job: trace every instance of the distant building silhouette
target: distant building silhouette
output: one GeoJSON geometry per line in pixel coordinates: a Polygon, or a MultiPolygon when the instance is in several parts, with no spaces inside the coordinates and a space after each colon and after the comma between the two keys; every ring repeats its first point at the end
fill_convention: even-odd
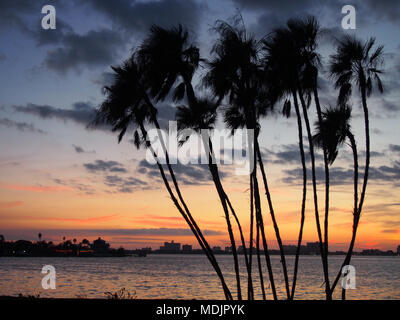
{"type": "Polygon", "coordinates": [[[400,244],[397,248],[397,254],[400,255],[400,244]]]}
{"type": "Polygon", "coordinates": [[[222,250],[220,246],[215,246],[212,248],[213,252],[217,252],[218,253],[222,252],[222,250]]]}
{"type": "Polygon", "coordinates": [[[171,242],[164,242],[164,246],[162,246],[160,247],[160,251],[169,252],[179,252],[181,247],[181,244],[179,243],[175,243],[173,239],[171,242]]]}
{"type": "Polygon", "coordinates": [[[192,252],[192,245],[190,245],[186,244],[182,246],[182,251],[185,252],[192,252]]]}

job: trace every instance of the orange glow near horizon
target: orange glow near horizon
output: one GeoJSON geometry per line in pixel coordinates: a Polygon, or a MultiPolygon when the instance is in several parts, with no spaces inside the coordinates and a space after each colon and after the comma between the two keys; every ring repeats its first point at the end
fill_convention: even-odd
{"type": "MultiPolygon", "coordinates": [[[[164,189],[144,190],[125,195],[118,194],[90,195],[81,196],[64,187],[26,186],[3,184],[4,191],[0,198],[0,217],[2,221],[2,231],[7,239],[8,230],[12,230],[11,234],[32,234],[31,238],[36,239],[32,230],[44,233],[42,238],[46,239],[46,230],[51,233],[47,238],[57,242],[64,236],[68,238],[84,238],[93,239],[99,236],[110,242],[112,246],[122,246],[129,249],[150,246],[156,249],[165,241],[172,241],[191,244],[195,247],[199,247],[193,235],[158,235],[156,231],[150,235],[142,234],[120,235],[118,230],[135,229],[157,229],[161,228],[180,229],[188,229],[187,225],[172,203],[164,189]],[[88,233],[87,230],[100,230],[98,234],[88,233]],[[62,233],[56,232],[63,229],[62,233]]],[[[183,194],[200,227],[204,230],[210,230],[222,234],[206,236],[212,246],[230,246],[226,230],[225,218],[218,199],[211,184],[200,186],[182,186],[183,194]]],[[[300,216],[301,187],[285,187],[285,189],[276,187],[272,189],[273,202],[284,244],[297,244],[300,216]]],[[[385,219],[376,218],[380,210],[370,210],[367,204],[375,205],[373,194],[377,188],[370,184],[366,208],[363,214],[357,237],[357,248],[395,249],[400,242],[400,230],[390,230],[384,233],[378,222],[385,223],[385,219]]],[[[331,250],[345,250],[350,239],[352,227],[352,193],[332,186],[329,235],[331,250]]],[[[241,184],[226,183],[226,188],[244,229],[246,242],[249,236],[249,192],[245,183],[241,184]]],[[[303,243],[317,240],[313,205],[311,201],[312,190],[309,186],[303,243]]],[[[266,204],[266,199],[261,189],[263,212],[265,221],[267,238],[271,248],[277,248],[274,231],[266,204]]],[[[321,225],[323,225],[323,190],[320,190],[320,207],[321,225]]],[[[231,221],[237,236],[237,245],[240,245],[239,233],[232,216],[231,221]]]]}

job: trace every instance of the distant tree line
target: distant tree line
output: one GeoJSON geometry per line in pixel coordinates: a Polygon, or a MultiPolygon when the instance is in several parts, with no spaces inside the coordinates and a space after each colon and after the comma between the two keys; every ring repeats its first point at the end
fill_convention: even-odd
{"type": "Polygon", "coordinates": [[[85,239],[78,243],[77,239],[67,240],[64,236],[62,242],[56,244],[51,241],[42,240],[42,234],[38,233],[38,241],[31,242],[27,240],[5,241],[4,235],[0,235],[0,256],[22,256],[20,257],[29,256],[122,256],[126,255],[125,249],[121,247],[117,249],[110,248],[110,244],[100,238],[96,239],[91,243],[89,240],[85,239]]]}

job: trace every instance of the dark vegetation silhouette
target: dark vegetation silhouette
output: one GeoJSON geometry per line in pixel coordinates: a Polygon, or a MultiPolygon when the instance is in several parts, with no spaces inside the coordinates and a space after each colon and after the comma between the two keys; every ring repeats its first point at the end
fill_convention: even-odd
{"type": "MultiPolygon", "coordinates": [[[[238,14],[231,23],[217,20],[211,30],[217,35],[208,59],[202,57],[190,34],[181,24],[167,29],[154,24],[140,46],[134,49],[130,57],[119,66],[113,67],[114,79],[112,84],[104,88],[106,98],[99,108],[93,126],[107,123],[118,136],[119,143],[127,133],[133,132],[134,146],[147,148],[154,157],[163,182],[174,205],[188,225],[218,277],[226,299],[235,299],[211,248],[186,201],[168,153],[159,122],[158,107],[172,99],[175,104],[180,146],[189,139],[186,128],[200,135],[208,161],[208,168],[223,210],[232,251],[236,283],[236,298],[240,300],[245,296],[242,283],[237,246],[238,240],[243,248],[247,282],[247,300],[255,299],[252,257],[256,256],[262,298],[267,299],[267,286],[271,289],[272,298],[278,300],[278,296],[267,241],[258,174],[261,173],[267,204],[280,254],[286,299],[294,299],[298,273],[307,199],[307,160],[309,155],[316,232],[320,250],[326,299],[330,301],[341,274],[341,267],[331,285],[328,266],[329,242],[330,166],[334,164],[341,146],[348,142],[353,152],[354,182],[353,226],[351,241],[342,266],[350,263],[367,188],[370,160],[369,118],[367,101],[375,82],[380,92],[384,90],[380,77],[383,60],[383,46],[375,48],[375,40],[371,39],[364,43],[352,36],[338,40],[336,52],[330,56],[329,69],[338,97],[337,106],[324,108],[320,104],[319,76],[324,69],[318,46],[320,28],[317,20],[313,17],[289,20],[286,25],[272,30],[265,30],[266,37],[258,39],[246,30],[242,17],[238,14]],[[267,173],[269,169],[258,141],[262,130],[261,120],[281,109],[284,117],[290,117],[293,106],[298,128],[298,141],[302,176],[302,197],[300,207],[300,224],[292,280],[290,281],[281,233],[278,222],[279,212],[275,212],[267,173]],[[222,116],[223,122],[229,130],[242,129],[254,132],[253,136],[248,135],[249,154],[253,167],[249,175],[250,204],[249,209],[249,238],[246,242],[241,222],[224,187],[211,138],[211,131],[215,128],[218,115],[222,116]],[[360,197],[358,190],[358,154],[356,140],[351,130],[351,101],[353,85],[357,87],[361,97],[365,123],[366,160],[360,197]],[[324,209],[318,207],[318,184],[316,172],[316,153],[319,148],[322,152],[324,165],[324,209]],[[148,138],[148,130],[156,128],[163,152],[157,151],[148,138]],[[309,114],[314,104],[317,119],[313,133],[309,114]],[[262,255],[265,259],[268,282],[264,275],[262,255]],[[239,238],[235,234],[232,217],[237,227],[239,238]],[[304,134],[308,143],[308,149],[303,144],[304,134]],[[323,211],[323,222],[319,214],[323,211]]],[[[343,289],[342,300],[346,296],[343,289]]]]}

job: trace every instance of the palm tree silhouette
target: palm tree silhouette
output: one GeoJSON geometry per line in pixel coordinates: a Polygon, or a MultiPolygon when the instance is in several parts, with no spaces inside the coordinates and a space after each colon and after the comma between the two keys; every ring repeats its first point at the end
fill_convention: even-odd
{"type": "Polygon", "coordinates": [[[139,65],[137,61],[138,54],[135,51],[130,58],[118,67],[113,67],[115,79],[114,83],[110,86],[105,88],[106,99],[98,109],[96,118],[92,125],[98,125],[106,123],[112,126],[112,131],[119,131],[118,141],[121,141],[130,126],[134,127],[134,143],[137,148],[144,146],[150,150],[155,159],[165,186],[174,204],[189,226],[216,272],[221,282],[226,299],[232,299],[232,296],[226,284],[219,266],[212,252],[210,247],[200,229],[197,225],[182,198],[174,173],[170,164],[168,154],[164,145],[165,154],[168,168],[179,198],[185,209],[183,209],[171,188],[163,167],[156,153],[148,140],[146,125],[153,125],[160,130],[160,128],[157,118],[157,110],[151,101],[146,89],[146,85],[149,79],[145,78],[146,74],[143,70],[148,67],[145,65],[139,65]]]}
{"type": "MultiPolygon", "coordinates": [[[[332,165],[338,154],[338,150],[345,142],[348,138],[353,153],[354,167],[354,197],[353,220],[353,233],[350,245],[349,251],[340,269],[341,271],[344,265],[348,265],[350,262],[352,251],[353,250],[356,236],[356,227],[359,218],[358,211],[358,159],[357,148],[354,136],[351,131],[350,123],[351,113],[351,108],[347,105],[346,105],[328,109],[322,113],[322,121],[316,123],[316,132],[313,138],[316,145],[321,148],[325,145],[326,147],[329,164],[332,165]]],[[[345,289],[342,289],[342,298],[345,299],[345,289]]]]}
{"type": "MultiPolygon", "coordinates": [[[[307,173],[303,141],[302,122],[298,98],[299,96],[307,131],[310,153],[315,215],[318,236],[324,273],[326,298],[331,299],[328,273],[327,254],[327,241],[324,248],[319,217],[316,182],[315,163],[315,157],[310,126],[307,109],[311,101],[310,90],[316,90],[316,77],[318,73],[319,55],[315,52],[316,44],[315,40],[318,32],[318,23],[312,18],[305,20],[289,20],[286,28],[277,28],[263,41],[264,47],[264,64],[267,82],[271,84],[270,95],[273,102],[284,99],[283,114],[289,117],[291,108],[293,102],[295,108],[298,126],[299,146],[301,158],[303,175],[303,190],[300,227],[295,262],[291,299],[294,297],[297,276],[298,264],[305,217],[307,182],[307,173]]],[[[325,239],[327,240],[327,210],[326,212],[325,223],[325,239]]],[[[329,208],[326,201],[326,210],[329,208]]],[[[326,187],[326,193],[330,190],[326,187]]]]}
{"type": "MultiPolygon", "coordinates": [[[[375,43],[375,38],[371,38],[364,43],[354,37],[347,36],[339,42],[336,53],[331,56],[330,67],[330,71],[331,75],[335,81],[335,88],[339,89],[338,104],[345,105],[350,98],[352,93],[352,84],[356,85],[361,95],[362,106],[364,115],[365,131],[365,142],[366,146],[365,167],[362,188],[356,216],[354,222],[352,239],[355,238],[356,233],[365,197],[368,180],[370,163],[370,146],[369,123],[369,113],[367,103],[367,99],[372,92],[374,83],[376,83],[379,92],[383,93],[383,86],[379,75],[383,73],[381,68],[383,61],[383,46],[379,46],[374,49],[375,43]]],[[[351,243],[345,259],[351,259],[352,245],[351,243]]],[[[333,292],[340,276],[340,270],[332,286],[332,292],[333,292]]]]}
{"type": "MultiPolygon", "coordinates": [[[[150,95],[157,101],[163,101],[172,90],[172,87],[178,82],[180,82],[173,91],[173,100],[176,102],[181,100],[186,96],[188,104],[191,109],[202,109],[197,106],[198,102],[196,98],[192,84],[192,79],[201,61],[198,48],[190,42],[189,32],[182,25],[178,24],[178,26],[168,29],[153,25],[148,36],[142,43],[138,52],[138,62],[147,68],[144,68],[143,80],[149,88],[150,95]]],[[[169,161],[168,153],[166,153],[167,163],[169,171],[179,198],[194,226],[198,228],[196,223],[192,217],[181,194],[178,184],[169,161]]],[[[240,278],[235,246],[231,249],[234,250],[236,278],[238,282],[238,298],[241,299],[240,278]]],[[[213,252],[204,238],[203,240],[210,255],[213,256],[213,252]]],[[[165,150],[165,145],[161,136],[160,139],[165,150]]],[[[156,123],[157,130],[161,128],[156,123]]]]}
{"type": "MultiPolygon", "coordinates": [[[[253,192],[256,216],[256,226],[260,229],[273,297],[277,299],[276,291],[263,222],[257,176],[257,161],[262,173],[271,216],[280,249],[286,288],[289,297],[289,291],[287,273],[284,253],[278,227],[276,221],[262,160],[258,140],[260,128],[258,121],[260,117],[265,115],[269,106],[266,99],[261,78],[262,74],[259,61],[260,43],[253,36],[248,34],[239,15],[233,25],[223,21],[217,21],[214,30],[220,35],[212,49],[213,59],[208,62],[209,70],[204,79],[204,84],[211,89],[214,95],[221,100],[227,97],[228,105],[224,112],[224,121],[230,129],[243,128],[254,130],[254,140],[249,142],[249,148],[253,143],[254,149],[250,152],[254,163],[250,176],[253,192]]],[[[253,234],[251,227],[250,244],[250,258],[252,250],[253,234]]],[[[259,264],[259,271],[261,276],[261,268],[259,264]]]]}
{"type": "MultiPolygon", "coordinates": [[[[307,172],[305,160],[305,155],[303,141],[303,133],[300,109],[297,95],[298,91],[298,78],[296,72],[296,68],[294,52],[295,48],[290,34],[287,29],[275,29],[273,33],[263,40],[263,50],[264,54],[263,61],[266,81],[269,85],[270,98],[272,103],[276,103],[281,100],[284,100],[282,112],[286,117],[290,117],[292,104],[292,99],[296,114],[298,130],[299,147],[301,159],[303,179],[303,187],[301,207],[301,216],[299,236],[295,261],[295,271],[297,268],[299,252],[302,238],[305,216],[307,181],[307,172]]],[[[322,243],[322,237],[320,232],[319,223],[317,223],[317,227],[319,234],[320,243],[322,243]]],[[[296,284],[295,277],[293,284],[296,284]]]]}
{"type": "Polygon", "coordinates": [[[40,243],[41,242],[42,234],[40,233],[38,233],[38,238],[40,243]]]}
{"type": "Polygon", "coordinates": [[[174,90],[174,99],[179,100],[183,98],[186,92],[187,99],[190,105],[194,105],[196,100],[191,81],[194,74],[200,62],[199,48],[190,43],[188,30],[187,32],[180,24],[176,27],[166,29],[156,25],[153,25],[148,36],[141,45],[138,54],[138,63],[141,65],[146,65],[144,80],[149,87],[150,95],[156,99],[156,101],[164,100],[177,81],[181,81],[174,90]]]}
{"type": "MultiPolygon", "coordinates": [[[[319,25],[317,21],[313,16],[305,19],[290,19],[287,24],[288,29],[295,47],[295,53],[299,59],[297,68],[298,72],[299,82],[298,90],[303,112],[303,116],[305,121],[308,140],[309,144],[312,174],[313,194],[316,221],[319,226],[319,216],[317,186],[315,168],[315,156],[311,128],[307,110],[310,105],[312,96],[313,96],[317,112],[318,122],[322,122],[322,113],[319,101],[318,88],[318,70],[321,66],[320,56],[317,52],[317,41],[319,34],[319,25]]],[[[329,167],[326,148],[322,145],[323,156],[324,160],[325,186],[325,208],[324,231],[324,246],[322,251],[325,264],[324,270],[326,295],[330,299],[328,275],[328,254],[329,250],[328,245],[329,192],[329,167]]],[[[297,276],[298,258],[298,254],[296,258],[292,290],[292,300],[294,297],[297,276]]]]}
{"type": "MultiPolygon", "coordinates": [[[[150,94],[157,100],[164,100],[171,91],[176,82],[180,82],[173,91],[173,99],[177,101],[181,100],[186,96],[189,108],[180,108],[180,120],[182,128],[186,128],[190,125],[196,125],[193,120],[199,120],[199,125],[204,125],[201,119],[194,118],[190,119],[191,116],[210,116],[206,101],[197,101],[192,84],[192,78],[199,64],[200,60],[199,49],[194,45],[189,43],[189,33],[179,24],[176,28],[167,29],[157,26],[153,26],[150,31],[150,34],[141,46],[138,55],[140,63],[147,66],[146,73],[144,77],[150,88],[150,94]],[[202,108],[206,108],[203,113],[202,108]],[[193,111],[190,116],[189,111],[193,111]]],[[[230,237],[237,283],[238,297],[241,300],[240,274],[236,248],[234,237],[229,218],[228,203],[231,206],[223,189],[219,176],[218,169],[214,162],[209,167],[223,207],[228,227],[228,232],[230,237]]],[[[207,138],[204,142],[205,149],[210,149],[210,158],[213,154],[211,143],[207,138]]],[[[202,129],[198,126],[197,130],[202,129]]]]}

